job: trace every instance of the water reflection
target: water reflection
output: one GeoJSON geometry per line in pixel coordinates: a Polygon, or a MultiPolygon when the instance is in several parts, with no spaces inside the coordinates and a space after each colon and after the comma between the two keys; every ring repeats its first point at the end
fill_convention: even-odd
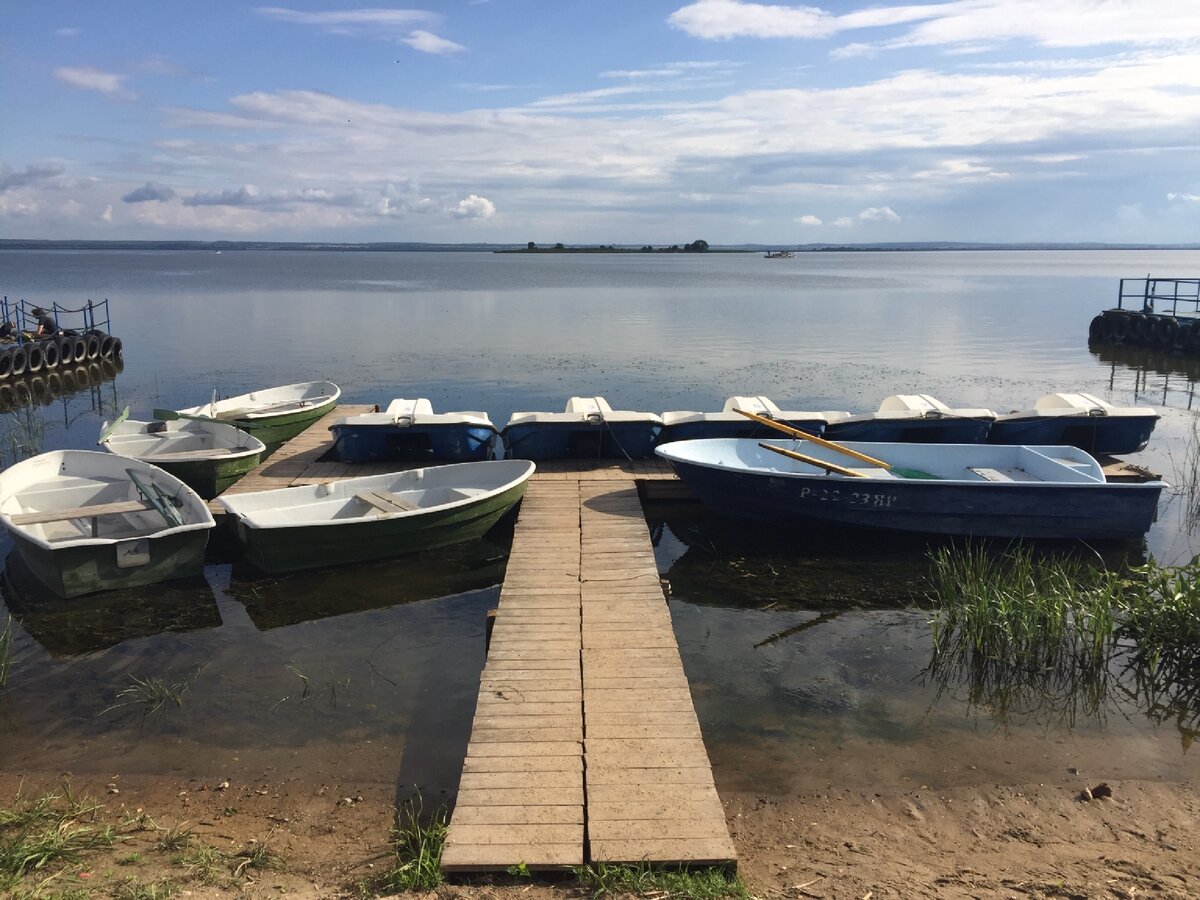
{"type": "Polygon", "coordinates": [[[167,633],[182,633],[220,627],[222,619],[207,583],[200,579],[164,584],[153,590],[120,590],[67,600],[48,595],[16,551],[9,553],[0,581],[0,588],[5,604],[28,634],[52,656],[63,657],[78,656],[117,646],[125,641],[167,633]]]}
{"type": "Polygon", "coordinates": [[[1188,354],[1138,346],[1089,342],[1088,350],[1098,362],[1108,365],[1108,387],[1110,392],[1131,388],[1135,397],[1142,397],[1165,406],[1181,407],[1190,410],[1195,408],[1196,384],[1200,379],[1200,359],[1188,354]]]}
{"type": "Polygon", "coordinates": [[[58,368],[47,372],[7,378],[0,382],[0,413],[8,413],[33,405],[49,406],[57,400],[85,392],[94,392],[106,383],[113,382],[118,374],[124,371],[124,359],[99,359],[85,365],[58,368]]]}

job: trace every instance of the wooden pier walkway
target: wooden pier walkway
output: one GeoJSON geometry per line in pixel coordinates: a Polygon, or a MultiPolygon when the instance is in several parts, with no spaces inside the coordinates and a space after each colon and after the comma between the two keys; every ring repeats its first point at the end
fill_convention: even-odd
{"type": "MultiPolygon", "coordinates": [[[[539,463],[521,506],[492,631],[460,787],[441,862],[447,872],[501,870],[520,863],[531,869],[554,869],[589,863],[727,864],[736,859],[684,673],[636,484],[677,485],[669,465],[658,459],[634,461],[588,460],[539,463]]],[[[396,463],[349,465],[323,459],[332,446],[328,427],[334,418],[369,411],[371,407],[342,405],[288,443],[228,491],[242,493],[396,470],[396,463]]]]}

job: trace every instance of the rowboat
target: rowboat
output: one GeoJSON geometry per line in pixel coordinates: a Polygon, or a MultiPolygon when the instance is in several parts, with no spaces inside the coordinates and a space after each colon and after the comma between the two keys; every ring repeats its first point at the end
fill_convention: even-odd
{"type": "Polygon", "coordinates": [[[206,542],[215,522],[204,501],[180,479],[149,463],[108,453],[77,450],[51,451],[17,463],[0,474],[0,520],[13,540],[14,548],[35,578],[57,596],[71,597],[114,588],[141,586],[202,573],[206,542]]]}
{"type": "Polygon", "coordinates": [[[1039,443],[1070,444],[1094,454],[1122,454],[1138,452],[1145,448],[1159,418],[1157,411],[1148,407],[1117,407],[1089,393],[1053,393],[1042,396],[1035,404],[1034,409],[999,415],[992,426],[988,440],[997,444],[1016,444],[1039,443]]]}
{"type": "Polygon", "coordinates": [[[723,409],[719,412],[670,411],[662,413],[663,428],[657,440],[658,445],[678,440],[724,437],[731,438],[761,436],[769,430],[741,414],[737,410],[745,410],[818,436],[823,434],[831,417],[840,418],[848,414],[839,412],[819,412],[783,411],[766,396],[733,396],[726,399],[723,409]]]}
{"type": "Polygon", "coordinates": [[[127,419],[128,407],[111,425],[106,423],[97,442],[108,452],[154,464],[177,477],[207,500],[215,497],[260,463],[266,448],[263,442],[230,422],[179,419],[172,421],[143,421],[127,419]]]}
{"type": "Polygon", "coordinates": [[[986,440],[996,413],[990,409],[972,408],[952,408],[928,394],[901,394],[887,397],[875,413],[852,415],[848,413],[834,414],[825,431],[825,436],[838,441],[861,441],[943,443],[980,443],[986,440]]]}
{"type": "Polygon", "coordinates": [[[221,496],[216,500],[235,520],[237,537],[248,560],[262,572],[275,573],[382,559],[482,537],[522,496],[535,467],[532,462],[495,460],[454,464],[348,479],[337,482],[221,496]]]}
{"type": "Polygon", "coordinates": [[[277,444],[290,439],[306,429],[309,425],[333,409],[341,395],[338,386],[328,381],[313,381],[263,389],[194,407],[176,410],[178,414],[235,422],[240,427],[252,433],[266,445],[277,444]]]}
{"type": "Polygon", "coordinates": [[[464,412],[434,413],[429,399],[393,399],[384,411],[337,418],[330,426],[338,459],[343,462],[365,462],[430,458],[448,462],[482,461],[492,457],[499,433],[485,412],[468,411],[464,412]]]}
{"type": "Polygon", "coordinates": [[[569,398],[563,413],[535,412],[514,412],[501,433],[507,458],[538,460],[569,458],[616,458],[639,459],[651,456],[654,443],[664,423],[657,414],[612,409],[603,397],[576,397],[569,398]]]}
{"type": "Polygon", "coordinates": [[[761,520],[779,526],[828,524],[895,531],[988,537],[1113,539],[1141,537],[1153,523],[1163,482],[1108,483],[1097,460],[1074,446],[1048,446],[845,442],[840,446],[875,462],[867,462],[811,441],[714,439],[670,443],[657,449],[698,498],[721,514],[761,520]]]}

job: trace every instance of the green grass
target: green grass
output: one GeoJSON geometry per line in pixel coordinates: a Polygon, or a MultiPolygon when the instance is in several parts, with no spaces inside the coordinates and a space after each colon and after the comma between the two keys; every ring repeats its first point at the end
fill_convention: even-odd
{"type": "Polygon", "coordinates": [[[0,688],[6,687],[10,668],[14,629],[11,614],[7,616],[4,628],[0,633],[0,688]]]}
{"type": "Polygon", "coordinates": [[[142,679],[130,674],[129,678],[132,683],[116,693],[117,702],[106,708],[102,713],[107,713],[131,707],[139,709],[143,719],[147,718],[161,710],[169,703],[178,707],[182,705],[183,696],[191,685],[188,681],[169,683],[155,676],[142,679]]]}
{"type": "Polygon", "coordinates": [[[593,897],[626,894],[695,898],[695,900],[715,900],[719,898],[737,898],[747,900],[750,896],[748,890],[737,875],[723,867],[677,868],[660,867],[647,864],[633,865],[610,865],[598,863],[572,869],[575,876],[593,897]]]}
{"type": "Polygon", "coordinates": [[[14,891],[29,876],[35,873],[44,877],[62,865],[77,862],[84,852],[111,846],[114,840],[111,828],[96,823],[97,805],[73,799],[68,786],[61,794],[52,793],[28,802],[18,797],[13,807],[0,809],[0,891],[14,891]]]}
{"type": "Polygon", "coordinates": [[[234,866],[233,873],[235,877],[240,877],[249,868],[260,870],[276,867],[281,860],[270,849],[268,844],[264,841],[253,841],[250,846],[240,851],[237,855],[239,862],[234,866]]]}
{"type": "Polygon", "coordinates": [[[420,796],[410,800],[398,811],[396,824],[393,833],[393,847],[394,855],[391,868],[380,878],[379,888],[390,891],[417,890],[433,890],[443,882],[440,861],[448,825],[448,813],[442,806],[428,816],[424,815],[420,796]]]}

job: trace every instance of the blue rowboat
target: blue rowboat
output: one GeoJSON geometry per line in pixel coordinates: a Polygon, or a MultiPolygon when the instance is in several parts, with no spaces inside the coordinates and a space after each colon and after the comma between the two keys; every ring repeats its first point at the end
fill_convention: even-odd
{"type": "Polygon", "coordinates": [[[655,414],[611,409],[603,397],[570,397],[563,413],[533,412],[515,412],[501,433],[506,458],[537,460],[569,458],[604,458],[637,459],[651,457],[656,440],[662,428],[662,419],[655,414]]]}
{"type": "Polygon", "coordinates": [[[663,412],[663,427],[657,442],[660,445],[673,441],[707,438],[744,438],[769,435],[770,429],[741,415],[737,410],[751,412],[817,436],[823,435],[829,420],[849,415],[841,412],[819,412],[783,411],[766,396],[732,396],[727,399],[721,412],[708,413],[688,411],[663,412]]]}
{"type": "Polygon", "coordinates": [[[892,395],[885,399],[875,413],[854,415],[846,414],[831,420],[823,435],[834,441],[850,441],[936,443],[983,443],[986,439],[997,413],[989,409],[952,408],[928,394],[892,395]]]}
{"type": "Polygon", "coordinates": [[[1139,452],[1145,448],[1159,418],[1157,411],[1148,407],[1116,407],[1089,393],[1052,393],[1039,398],[1032,410],[1018,411],[998,416],[989,434],[989,442],[997,444],[1070,444],[1093,454],[1123,454],[1139,452]]]}
{"type": "Polygon", "coordinates": [[[492,458],[499,433],[485,412],[464,412],[434,413],[429,399],[393,399],[384,411],[338,418],[329,426],[335,441],[335,451],[340,461],[354,463],[399,460],[429,459],[452,462],[482,461],[492,458]]]}
{"type": "Polygon", "coordinates": [[[808,441],[715,439],[671,443],[656,449],[699,499],[721,514],[756,519],[782,526],[829,524],[894,531],[987,537],[1112,539],[1140,537],[1151,527],[1164,483],[1160,480],[1137,483],[1108,483],[1098,462],[1079,448],[1067,446],[934,445],[887,443],[847,443],[844,447],[885,462],[890,470],[857,460],[808,441]],[[801,453],[812,461],[802,462],[779,454],[778,449],[801,453]]]}

